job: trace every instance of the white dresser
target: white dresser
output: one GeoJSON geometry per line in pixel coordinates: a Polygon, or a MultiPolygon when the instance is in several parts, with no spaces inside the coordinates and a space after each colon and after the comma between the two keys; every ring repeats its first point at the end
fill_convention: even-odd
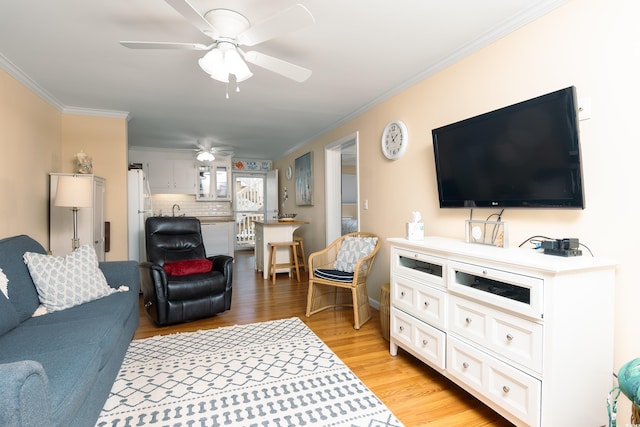
{"type": "Polygon", "coordinates": [[[516,425],[537,426],[603,426],[607,424],[606,397],[613,384],[614,285],[616,265],[614,261],[585,256],[568,258],[541,254],[531,249],[490,247],[443,238],[430,237],[420,242],[391,237],[391,268],[390,297],[391,301],[390,352],[395,356],[401,347],[458,384],[516,425]]]}

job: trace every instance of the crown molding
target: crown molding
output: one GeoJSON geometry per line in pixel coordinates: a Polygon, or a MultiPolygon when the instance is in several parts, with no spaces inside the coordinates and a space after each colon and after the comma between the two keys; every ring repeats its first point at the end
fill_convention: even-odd
{"type": "Polygon", "coordinates": [[[127,121],[131,120],[131,116],[132,116],[130,112],[113,110],[104,110],[87,108],[77,107],[63,107],[62,112],[68,114],[86,115],[93,116],[112,118],[123,118],[127,120],[127,121]]]}
{"type": "Polygon", "coordinates": [[[58,100],[51,94],[42,87],[8,59],[0,52],[0,67],[19,82],[36,95],[51,105],[59,111],[66,114],[71,114],[86,115],[113,118],[125,118],[128,122],[131,118],[131,112],[112,110],[103,110],[87,108],[66,106],[58,100]]]}
{"type": "Polygon", "coordinates": [[[55,97],[40,86],[19,68],[9,60],[0,52],[0,67],[6,71],[10,75],[38,96],[47,102],[59,111],[63,111],[64,106],[55,97]]]}

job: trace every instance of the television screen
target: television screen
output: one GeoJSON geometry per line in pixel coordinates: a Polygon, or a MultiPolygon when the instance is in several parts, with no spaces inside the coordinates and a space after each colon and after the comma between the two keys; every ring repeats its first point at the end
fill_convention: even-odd
{"type": "Polygon", "coordinates": [[[584,209],[584,201],[580,155],[576,92],[573,86],[432,130],[440,208],[472,207],[571,208],[584,209]]]}

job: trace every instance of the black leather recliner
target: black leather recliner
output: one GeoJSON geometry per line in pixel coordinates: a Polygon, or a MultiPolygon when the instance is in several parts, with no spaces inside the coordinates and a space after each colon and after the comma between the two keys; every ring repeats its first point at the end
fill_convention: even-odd
{"type": "Polygon", "coordinates": [[[141,286],[146,310],[156,324],[160,326],[190,321],[211,316],[231,308],[233,258],[226,255],[218,255],[207,258],[213,262],[211,271],[178,276],[168,275],[165,271],[165,263],[170,262],[192,260],[204,260],[206,256],[201,231],[200,221],[194,217],[148,217],[145,223],[147,262],[141,262],[141,286]]]}

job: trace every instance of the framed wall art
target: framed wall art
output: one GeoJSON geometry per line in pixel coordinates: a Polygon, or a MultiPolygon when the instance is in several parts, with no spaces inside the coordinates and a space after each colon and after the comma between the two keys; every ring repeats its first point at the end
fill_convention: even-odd
{"type": "Polygon", "coordinates": [[[295,189],[296,205],[303,206],[313,205],[313,159],[312,152],[309,152],[295,159],[295,189]]]}

